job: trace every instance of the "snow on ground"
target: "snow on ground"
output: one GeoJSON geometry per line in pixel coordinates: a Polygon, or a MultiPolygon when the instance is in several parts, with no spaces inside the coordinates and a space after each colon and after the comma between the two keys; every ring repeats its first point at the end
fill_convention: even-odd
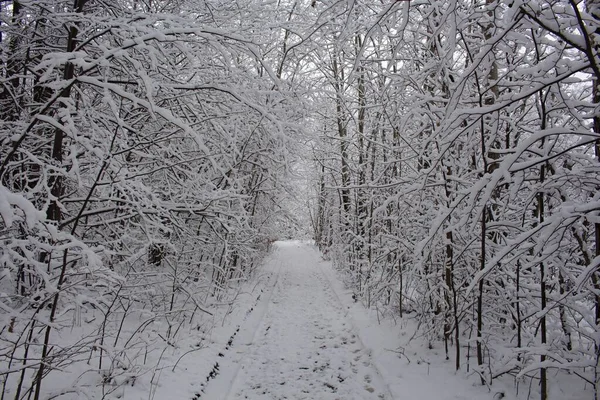
{"type": "Polygon", "coordinates": [[[266,288],[252,315],[241,327],[229,351],[221,358],[217,377],[205,385],[199,399],[219,400],[316,399],[331,400],[362,399],[450,400],[497,399],[498,393],[476,386],[462,375],[453,373],[450,365],[445,365],[441,354],[434,362],[428,359],[437,355],[423,353],[400,356],[395,350],[409,338],[402,324],[394,325],[389,321],[378,324],[377,318],[358,303],[354,302],[337,277],[330,263],[322,260],[320,253],[309,243],[292,241],[276,243],[274,252],[262,271],[274,286],[266,288]]]}
{"type": "Polygon", "coordinates": [[[292,242],[279,244],[277,260],[281,263],[279,277],[266,313],[252,342],[248,346],[243,362],[229,393],[224,398],[231,399],[391,399],[389,391],[371,362],[369,355],[357,337],[326,277],[320,269],[319,255],[308,246],[292,242]]]}

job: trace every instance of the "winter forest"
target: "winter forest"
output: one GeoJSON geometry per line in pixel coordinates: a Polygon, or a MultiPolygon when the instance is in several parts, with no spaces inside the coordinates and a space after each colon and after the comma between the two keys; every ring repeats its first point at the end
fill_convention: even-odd
{"type": "MultiPolygon", "coordinates": [[[[334,265],[348,295],[378,321],[395,321],[390,330],[398,334],[410,324],[415,330],[409,334],[422,353],[437,352],[432,360],[483,394],[482,399],[600,400],[600,0],[0,0],[0,400],[81,399],[221,399],[204,394],[204,386],[222,370],[227,357],[212,343],[219,340],[229,350],[246,317],[250,322],[270,284],[262,267],[281,239],[310,239],[323,260],[334,265]],[[199,384],[182,388],[183,397],[160,394],[161,384],[189,372],[199,384]],[[240,325],[228,323],[238,312],[240,325]]],[[[395,346],[395,358],[415,369],[418,357],[395,346]]]]}

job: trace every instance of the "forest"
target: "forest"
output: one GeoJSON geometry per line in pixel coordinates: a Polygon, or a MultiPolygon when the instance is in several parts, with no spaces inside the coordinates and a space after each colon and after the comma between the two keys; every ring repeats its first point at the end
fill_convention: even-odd
{"type": "MultiPolygon", "coordinates": [[[[594,400],[600,397],[600,0],[0,0],[0,399],[108,399],[143,376],[157,376],[164,355],[193,332],[221,324],[219,316],[238,303],[242,286],[259,276],[261,264],[278,238],[309,237],[343,276],[355,299],[384,317],[414,319],[430,348],[441,347],[454,370],[476,375],[479,385],[490,388],[498,378],[536,388],[535,398],[550,399],[548,381],[565,376],[594,400]]],[[[181,358],[192,349],[177,349],[181,358]]]]}

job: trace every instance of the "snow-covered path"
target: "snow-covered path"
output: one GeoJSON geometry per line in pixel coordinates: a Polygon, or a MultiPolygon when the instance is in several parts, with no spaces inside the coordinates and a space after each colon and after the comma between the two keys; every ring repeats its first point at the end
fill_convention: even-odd
{"type": "Polygon", "coordinates": [[[390,399],[389,391],[371,362],[370,358],[351,326],[344,309],[321,268],[317,252],[309,246],[296,243],[279,243],[273,259],[269,264],[270,272],[278,276],[264,315],[242,359],[226,399],[245,399],[390,399]]]}

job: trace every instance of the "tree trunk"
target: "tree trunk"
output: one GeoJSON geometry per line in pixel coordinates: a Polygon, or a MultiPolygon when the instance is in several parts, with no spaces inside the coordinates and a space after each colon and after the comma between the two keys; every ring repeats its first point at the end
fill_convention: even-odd
{"type": "MultiPolygon", "coordinates": [[[[64,250],[63,257],[59,278],[56,286],[57,290],[53,297],[49,322],[46,327],[42,349],[41,362],[34,380],[35,386],[34,400],[40,400],[42,380],[45,374],[45,368],[50,366],[50,362],[47,358],[49,349],[50,334],[57,310],[59,296],[65,277],[68,264],[68,250],[64,250]]],[[[48,219],[59,222],[61,215],[58,200],[63,193],[62,180],[60,176],[57,176],[51,190],[52,198],[47,214],[48,219]]],[[[52,157],[58,163],[62,163],[62,153],[63,131],[57,128],[55,132],[55,136],[53,146],[52,157]]],[[[67,52],[73,52],[76,47],[77,36],[78,32],[77,25],[74,23],[69,30],[67,41],[67,52]]],[[[74,76],[74,65],[71,63],[66,63],[63,76],[65,81],[72,79],[74,76]]],[[[77,13],[81,13],[86,0],[74,0],[73,10],[77,13]]],[[[62,94],[63,97],[70,97],[71,91],[69,84],[62,94]]]]}

